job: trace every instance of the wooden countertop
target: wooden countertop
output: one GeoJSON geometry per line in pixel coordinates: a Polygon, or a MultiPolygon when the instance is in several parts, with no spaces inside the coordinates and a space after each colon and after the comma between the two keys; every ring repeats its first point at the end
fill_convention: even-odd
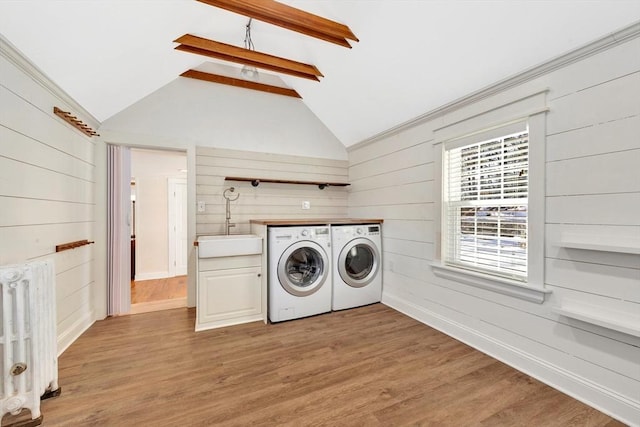
{"type": "Polygon", "coordinates": [[[304,225],[331,225],[354,224],[379,224],[383,223],[383,219],[357,218],[322,218],[318,219],[300,218],[295,219],[256,219],[250,220],[250,224],[255,224],[271,226],[304,225]]]}

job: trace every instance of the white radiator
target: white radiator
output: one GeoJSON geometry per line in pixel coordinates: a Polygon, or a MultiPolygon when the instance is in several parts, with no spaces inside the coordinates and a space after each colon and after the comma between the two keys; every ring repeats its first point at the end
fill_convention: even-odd
{"type": "Polygon", "coordinates": [[[59,390],[58,384],[55,281],[53,261],[40,261],[19,265],[0,267],[0,307],[2,312],[0,318],[0,365],[2,376],[0,380],[0,418],[8,413],[17,414],[23,409],[30,409],[32,419],[41,418],[40,399],[46,393],[55,393],[59,390]]]}

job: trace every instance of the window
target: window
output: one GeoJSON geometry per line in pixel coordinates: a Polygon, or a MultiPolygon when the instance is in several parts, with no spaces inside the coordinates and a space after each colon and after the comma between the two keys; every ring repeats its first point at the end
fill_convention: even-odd
{"type": "Polygon", "coordinates": [[[438,285],[481,293],[488,291],[540,304],[551,291],[544,286],[545,246],[545,174],[546,114],[549,110],[546,104],[547,89],[537,92],[513,92],[500,99],[483,99],[457,109],[452,117],[443,120],[443,126],[433,130],[434,166],[434,224],[435,238],[434,257],[431,268],[438,285]]]}
{"type": "Polygon", "coordinates": [[[528,261],[529,137],[527,126],[521,123],[522,129],[514,133],[484,140],[471,142],[466,137],[463,145],[445,146],[443,200],[443,262],[447,265],[525,282],[527,281],[528,261]]]}

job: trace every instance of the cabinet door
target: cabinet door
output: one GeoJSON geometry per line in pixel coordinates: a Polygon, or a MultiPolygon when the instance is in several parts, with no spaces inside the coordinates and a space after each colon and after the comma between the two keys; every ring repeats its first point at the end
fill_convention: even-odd
{"type": "Polygon", "coordinates": [[[254,320],[262,320],[261,267],[256,267],[241,268],[201,272],[199,277],[197,313],[198,321],[202,326],[220,326],[254,320]],[[205,325],[213,322],[217,323],[214,325],[205,325]]]}

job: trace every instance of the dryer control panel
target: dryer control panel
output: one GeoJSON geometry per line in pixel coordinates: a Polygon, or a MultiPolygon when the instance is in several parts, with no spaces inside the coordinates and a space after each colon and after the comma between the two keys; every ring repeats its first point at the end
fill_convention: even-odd
{"type": "Polygon", "coordinates": [[[367,234],[370,235],[379,235],[380,233],[380,226],[378,225],[374,225],[376,226],[368,226],[367,229],[367,234]]]}
{"type": "Polygon", "coordinates": [[[346,226],[334,227],[334,233],[340,233],[347,236],[358,237],[369,236],[373,236],[380,235],[380,225],[359,225],[357,226],[346,226]]]}
{"type": "Polygon", "coordinates": [[[354,229],[354,235],[357,236],[366,236],[379,235],[380,233],[380,227],[379,225],[376,225],[372,226],[355,226],[354,229]]]}

